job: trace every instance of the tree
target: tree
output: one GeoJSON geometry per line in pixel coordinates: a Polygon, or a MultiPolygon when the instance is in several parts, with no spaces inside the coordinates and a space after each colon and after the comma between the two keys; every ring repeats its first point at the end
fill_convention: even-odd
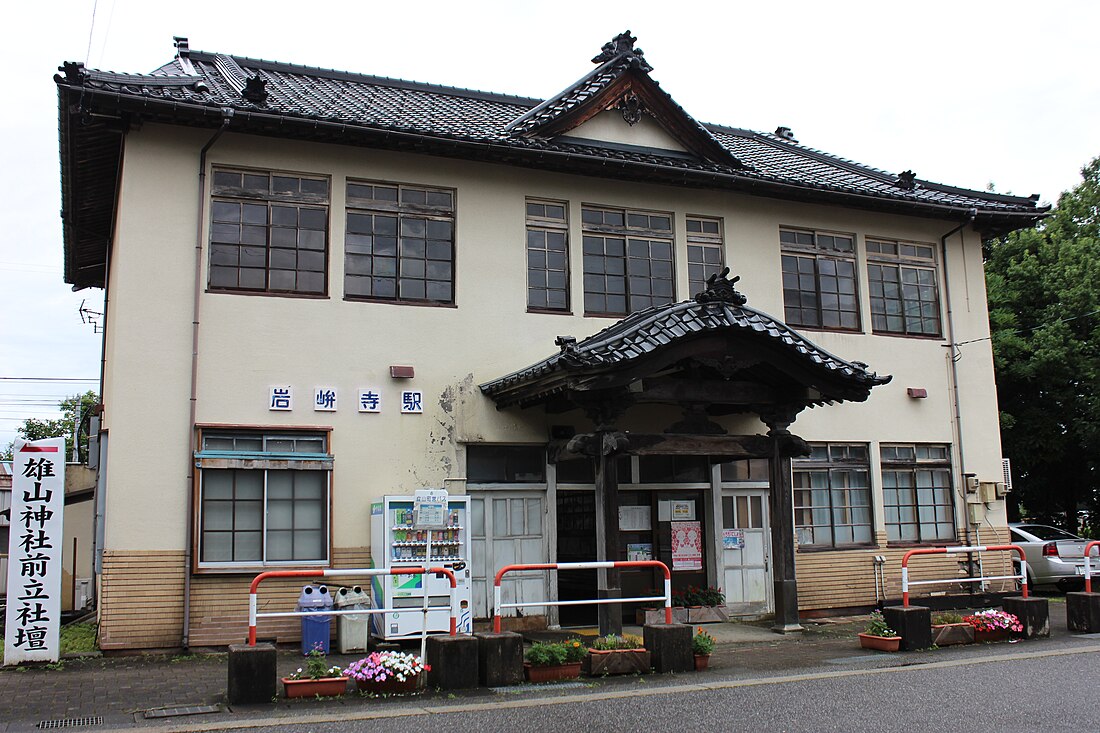
{"type": "Polygon", "coordinates": [[[1082,168],[1083,182],[1062,194],[1051,216],[1033,228],[1012,233],[989,246],[986,272],[1004,454],[1012,458],[1016,504],[1013,518],[1022,514],[1077,530],[1079,508],[1088,507],[1092,531],[1100,530],[1100,277],[1100,157],[1082,168]]]}
{"type": "MultiPolygon", "coordinates": [[[[44,420],[28,417],[17,430],[20,436],[27,440],[38,440],[57,437],[66,437],[66,458],[72,455],[74,424],[77,418],[77,407],[80,406],[80,417],[82,425],[80,437],[80,459],[86,461],[88,447],[87,418],[93,408],[99,401],[98,395],[92,390],[80,395],[74,395],[63,400],[58,404],[63,413],[60,419],[44,420]]],[[[14,443],[9,443],[2,453],[3,460],[11,460],[14,443]]]]}

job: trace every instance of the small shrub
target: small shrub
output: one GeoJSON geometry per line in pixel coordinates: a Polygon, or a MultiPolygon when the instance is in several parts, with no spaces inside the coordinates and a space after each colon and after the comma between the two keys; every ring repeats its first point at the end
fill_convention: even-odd
{"type": "Polygon", "coordinates": [[[293,673],[288,675],[288,679],[295,680],[308,679],[315,680],[342,676],[340,667],[328,665],[322,644],[318,641],[308,654],[305,671],[300,667],[293,673]]]}
{"type": "Polygon", "coordinates": [[[534,666],[558,666],[570,663],[576,663],[582,661],[587,653],[587,649],[581,642],[574,639],[560,642],[534,642],[525,655],[525,660],[534,666]]]}
{"type": "Polygon", "coordinates": [[[952,611],[951,611],[937,613],[932,616],[932,623],[936,625],[963,623],[963,616],[952,611]]]}
{"type": "Polygon", "coordinates": [[[898,636],[897,634],[885,621],[880,611],[873,611],[870,617],[865,633],[875,636],[890,637],[898,636]]]}

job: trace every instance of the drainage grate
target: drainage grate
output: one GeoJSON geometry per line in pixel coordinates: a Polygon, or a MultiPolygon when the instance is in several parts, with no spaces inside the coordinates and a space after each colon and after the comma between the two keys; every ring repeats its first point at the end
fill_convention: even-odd
{"type": "Polygon", "coordinates": [[[158,708],[144,711],[142,716],[148,719],[164,718],[202,714],[217,713],[223,711],[220,705],[215,704],[213,705],[198,705],[158,708]]]}
{"type": "Polygon", "coordinates": [[[93,716],[91,717],[41,721],[35,725],[39,729],[51,729],[100,725],[104,722],[102,716],[93,716]]]}

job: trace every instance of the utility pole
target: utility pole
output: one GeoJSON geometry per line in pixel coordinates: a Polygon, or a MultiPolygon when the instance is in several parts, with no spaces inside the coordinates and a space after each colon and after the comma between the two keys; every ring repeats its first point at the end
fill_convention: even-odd
{"type": "Polygon", "coordinates": [[[75,409],[75,416],[73,432],[73,442],[71,462],[75,463],[79,463],[79,432],[82,415],[81,415],[83,395],[77,397],[75,409]]]}

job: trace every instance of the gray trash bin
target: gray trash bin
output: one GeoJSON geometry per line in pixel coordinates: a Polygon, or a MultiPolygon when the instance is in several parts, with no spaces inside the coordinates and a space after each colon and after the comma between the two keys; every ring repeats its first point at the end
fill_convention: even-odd
{"type": "MultiPolygon", "coordinates": [[[[366,652],[368,647],[370,614],[365,613],[360,615],[338,615],[338,646],[340,653],[366,652]]],[[[350,588],[342,587],[335,594],[334,605],[337,610],[369,609],[371,601],[369,594],[360,586],[354,586],[350,588]]]]}

